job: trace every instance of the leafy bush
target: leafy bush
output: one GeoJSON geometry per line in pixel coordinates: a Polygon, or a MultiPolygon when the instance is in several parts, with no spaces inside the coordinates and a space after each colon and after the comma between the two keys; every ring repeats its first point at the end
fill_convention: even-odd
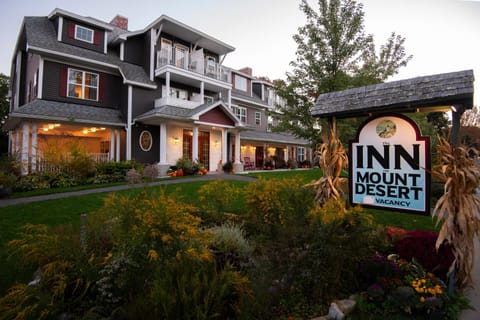
{"type": "Polygon", "coordinates": [[[364,293],[358,297],[359,302],[355,317],[361,319],[383,319],[395,317],[402,319],[457,319],[461,310],[468,307],[468,300],[460,294],[448,295],[446,286],[441,280],[431,273],[426,272],[422,266],[415,261],[409,262],[402,259],[398,260],[388,259],[383,256],[376,255],[363,272],[374,278],[364,293]]]}
{"type": "Polygon", "coordinates": [[[176,165],[179,171],[180,169],[182,170],[184,175],[192,175],[193,173],[193,163],[191,159],[187,158],[181,158],[176,161],[176,165]]]}
{"type": "MultiPolygon", "coordinates": [[[[96,172],[97,175],[110,175],[112,176],[123,177],[123,181],[125,180],[126,174],[130,169],[135,168],[137,171],[142,172],[142,166],[131,159],[130,161],[113,162],[113,161],[98,163],[96,167],[97,171],[96,172]]],[[[113,182],[115,181],[110,181],[113,182]]]]}
{"type": "Polygon", "coordinates": [[[435,246],[438,237],[438,233],[430,231],[409,231],[396,243],[396,251],[400,257],[408,261],[416,260],[428,271],[433,273],[441,279],[446,280],[448,271],[454,259],[450,245],[443,245],[437,250],[435,246]]]}
{"type": "Polygon", "coordinates": [[[225,266],[228,263],[236,267],[240,267],[248,265],[251,260],[254,248],[246,238],[246,234],[242,227],[231,223],[226,223],[226,224],[210,229],[213,233],[213,240],[211,246],[216,258],[217,264],[221,266],[225,266]]]}
{"type": "Polygon", "coordinates": [[[279,180],[275,179],[266,180],[264,179],[248,184],[244,189],[246,208],[250,218],[251,227],[259,227],[274,232],[277,227],[287,224],[300,224],[305,223],[306,216],[313,206],[313,192],[311,188],[305,187],[303,183],[300,179],[295,178],[293,179],[283,179],[279,180]]]}
{"type": "Polygon", "coordinates": [[[153,180],[159,176],[159,172],[158,167],[156,164],[152,164],[150,165],[146,165],[143,171],[143,176],[148,179],[151,180],[153,180]]]}
{"type": "Polygon", "coordinates": [[[132,168],[127,173],[126,178],[129,184],[137,184],[142,182],[142,176],[136,169],[132,168]]]}
{"type": "Polygon", "coordinates": [[[202,218],[208,222],[215,224],[224,220],[226,212],[231,212],[231,206],[238,198],[241,193],[241,191],[230,182],[225,180],[215,180],[201,186],[198,190],[198,199],[200,204],[200,208],[202,212],[202,218]]]}
{"type": "Polygon", "coordinates": [[[62,227],[54,228],[43,226],[26,226],[19,239],[10,242],[8,247],[27,264],[39,267],[40,275],[33,285],[14,285],[0,301],[0,319],[21,318],[35,319],[64,317],[71,318],[93,317],[174,319],[180,309],[185,318],[232,318],[239,312],[242,301],[250,295],[248,280],[228,264],[222,268],[217,266],[210,251],[212,233],[199,229],[200,219],[192,214],[196,209],[180,200],[163,194],[151,194],[140,192],[124,197],[110,196],[105,199],[104,207],[88,216],[83,215],[80,230],[62,227]]]}

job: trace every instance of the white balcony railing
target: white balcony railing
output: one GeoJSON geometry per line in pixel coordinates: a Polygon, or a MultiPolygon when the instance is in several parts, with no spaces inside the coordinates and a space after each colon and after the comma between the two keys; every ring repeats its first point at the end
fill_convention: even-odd
{"type": "Polygon", "coordinates": [[[173,97],[164,97],[155,100],[155,106],[156,108],[168,105],[171,106],[179,107],[183,108],[192,109],[204,103],[195,101],[180,99],[173,97]]]}
{"type": "Polygon", "coordinates": [[[169,47],[163,48],[157,51],[157,69],[169,65],[200,74],[205,75],[214,79],[231,83],[231,73],[229,69],[211,60],[206,59],[203,54],[198,54],[198,52],[188,53],[181,51],[175,50],[169,47]]]}

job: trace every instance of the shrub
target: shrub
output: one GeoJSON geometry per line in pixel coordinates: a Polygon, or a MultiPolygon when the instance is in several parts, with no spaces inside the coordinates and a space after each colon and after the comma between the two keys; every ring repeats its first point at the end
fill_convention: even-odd
{"type": "Polygon", "coordinates": [[[206,222],[215,223],[221,222],[225,219],[224,214],[230,210],[230,206],[237,200],[241,192],[241,191],[230,182],[225,180],[215,180],[201,186],[198,190],[198,198],[202,212],[202,218],[206,220],[206,222]]]}
{"type": "Polygon", "coordinates": [[[159,176],[159,172],[158,167],[156,164],[146,165],[143,171],[143,176],[148,179],[152,181],[153,180],[159,176]]]}
{"type": "Polygon", "coordinates": [[[137,184],[142,182],[142,176],[136,169],[132,168],[127,173],[126,178],[129,184],[137,184]]]}
{"type": "Polygon", "coordinates": [[[181,158],[176,161],[177,170],[181,170],[183,171],[183,175],[192,175],[193,173],[193,163],[191,159],[187,158],[181,158]]]}
{"type": "Polygon", "coordinates": [[[268,180],[264,179],[250,183],[244,189],[246,209],[250,217],[251,226],[257,226],[266,230],[267,229],[274,232],[277,227],[287,224],[305,224],[307,214],[314,205],[312,189],[304,186],[303,182],[299,179],[294,179],[280,179],[282,180],[272,179],[268,180]]]}
{"type": "Polygon", "coordinates": [[[209,230],[213,232],[213,238],[211,246],[216,258],[217,264],[224,266],[228,263],[239,268],[248,265],[251,260],[254,248],[246,238],[246,234],[242,227],[231,223],[227,223],[209,230]]]}
{"type": "Polygon", "coordinates": [[[400,257],[408,261],[416,260],[428,271],[433,273],[441,279],[446,280],[448,271],[454,259],[450,245],[441,245],[437,252],[435,245],[438,237],[438,233],[430,231],[409,231],[396,243],[396,251],[400,257]]]}
{"type": "Polygon", "coordinates": [[[296,161],[291,159],[290,158],[287,162],[287,167],[291,169],[297,169],[298,167],[298,165],[296,161]]]}
{"type": "Polygon", "coordinates": [[[127,172],[134,167],[138,172],[142,172],[142,168],[141,164],[136,163],[136,162],[132,160],[130,161],[126,161],[116,162],[110,161],[108,162],[98,163],[96,168],[97,168],[95,179],[95,181],[99,181],[96,183],[103,183],[100,181],[111,182],[116,182],[125,181],[127,172]]]}

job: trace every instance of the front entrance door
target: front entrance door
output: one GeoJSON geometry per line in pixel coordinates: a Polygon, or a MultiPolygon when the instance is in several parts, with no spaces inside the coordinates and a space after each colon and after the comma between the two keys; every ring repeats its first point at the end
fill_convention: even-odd
{"type": "Polygon", "coordinates": [[[209,163],[209,151],[210,153],[209,147],[209,143],[210,139],[209,132],[205,132],[201,131],[199,132],[198,143],[198,148],[199,158],[198,160],[209,170],[210,170],[209,163]]]}

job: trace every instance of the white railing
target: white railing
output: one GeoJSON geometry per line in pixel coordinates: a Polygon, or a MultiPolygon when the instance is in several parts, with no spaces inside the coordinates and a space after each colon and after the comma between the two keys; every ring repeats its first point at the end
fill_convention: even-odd
{"type": "Polygon", "coordinates": [[[171,106],[179,107],[183,108],[192,109],[204,103],[195,101],[180,99],[173,97],[164,97],[155,100],[155,106],[156,108],[168,105],[171,106]]]}
{"type": "MultiPolygon", "coordinates": [[[[59,161],[51,161],[44,158],[41,154],[37,154],[36,160],[30,157],[28,167],[31,169],[28,171],[45,172],[52,173],[56,172],[60,172],[66,170],[64,165],[68,161],[69,153],[64,153],[59,161]]],[[[87,153],[93,159],[95,163],[99,163],[106,162],[110,161],[110,153],[87,153]]]]}
{"type": "Polygon", "coordinates": [[[157,51],[157,69],[168,65],[175,66],[182,69],[208,76],[214,79],[231,83],[231,71],[218,63],[205,59],[204,55],[192,54],[193,53],[188,54],[177,51],[169,47],[163,48],[157,51]],[[181,55],[178,58],[177,55],[181,55]]]}

